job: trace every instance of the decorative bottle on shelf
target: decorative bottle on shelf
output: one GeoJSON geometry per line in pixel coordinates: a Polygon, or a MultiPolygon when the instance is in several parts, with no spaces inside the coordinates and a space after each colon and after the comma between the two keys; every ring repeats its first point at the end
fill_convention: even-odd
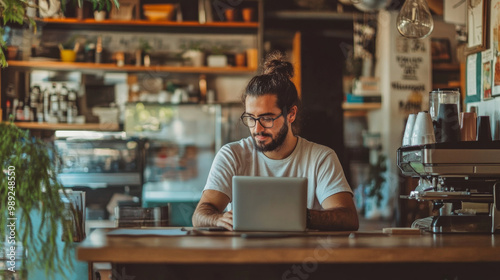
{"type": "Polygon", "coordinates": [[[48,122],[49,117],[50,113],[50,98],[51,92],[50,88],[46,88],[44,91],[43,96],[43,121],[48,122]]]}
{"type": "Polygon", "coordinates": [[[38,117],[41,91],[39,86],[37,85],[33,87],[30,92],[30,107],[31,113],[30,113],[32,117],[31,116],[31,121],[39,120],[38,119],[38,117]]]}
{"type": "Polygon", "coordinates": [[[28,122],[32,121],[32,116],[30,104],[30,100],[28,96],[25,100],[23,108],[24,121],[28,122]]]}
{"type": "Polygon", "coordinates": [[[44,92],[39,88],[40,89],[39,91],[37,104],[36,113],[36,120],[40,123],[42,123],[44,120],[44,107],[45,99],[44,92]]]}
{"type": "Polygon", "coordinates": [[[18,122],[23,122],[24,120],[24,106],[23,101],[19,101],[17,106],[15,110],[15,121],[18,122]]]}
{"type": "Polygon", "coordinates": [[[202,103],[207,103],[207,84],[206,75],[202,74],[201,76],[200,74],[199,86],[200,90],[199,97],[199,102],[202,103]]]}
{"type": "Polygon", "coordinates": [[[94,63],[95,62],[95,58],[96,48],[94,43],[89,43],[86,49],[86,62],[90,62],[94,63]]]}
{"type": "Polygon", "coordinates": [[[77,95],[75,91],[74,90],[70,90],[68,95],[67,122],[68,123],[74,123],[75,121],[75,119],[78,114],[78,110],[76,104],[77,95]]]}
{"type": "Polygon", "coordinates": [[[68,107],[68,93],[69,93],[68,89],[64,83],[63,83],[60,91],[59,98],[59,107],[58,116],[59,122],[63,123],[67,123],[68,107]]]}
{"type": "Polygon", "coordinates": [[[100,35],[97,39],[97,41],[95,53],[95,63],[97,64],[102,63],[102,54],[103,50],[102,43],[102,38],[100,35]]]}
{"type": "Polygon", "coordinates": [[[10,116],[13,112],[12,104],[10,100],[7,100],[6,103],[6,108],[5,119],[6,121],[10,121],[10,116]]]}
{"type": "Polygon", "coordinates": [[[59,108],[59,104],[58,91],[55,83],[53,83],[52,88],[50,92],[49,99],[49,117],[48,122],[57,123],[59,122],[58,115],[59,108]]]}

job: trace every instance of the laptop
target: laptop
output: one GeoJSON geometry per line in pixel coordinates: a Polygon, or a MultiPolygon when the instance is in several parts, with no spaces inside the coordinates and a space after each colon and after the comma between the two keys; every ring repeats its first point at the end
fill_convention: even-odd
{"type": "Polygon", "coordinates": [[[232,196],[233,222],[233,230],[238,231],[306,231],[307,184],[307,178],[275,177],[233,176],[233,182],[232,196]]]}

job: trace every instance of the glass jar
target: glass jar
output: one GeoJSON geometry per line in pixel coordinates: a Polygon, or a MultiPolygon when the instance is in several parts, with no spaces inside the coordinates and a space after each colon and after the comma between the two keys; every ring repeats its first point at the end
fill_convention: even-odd
{"type": "Polygon", "coordinates": [[[460,109],[460,92],[458,88],[451,88],[449,89],[438,89],[434,90],[429,93],[429,112],[433,121],[436,121],[438,117],[440,104],[457,104],[457,111],[459,115],[460,109]]]}

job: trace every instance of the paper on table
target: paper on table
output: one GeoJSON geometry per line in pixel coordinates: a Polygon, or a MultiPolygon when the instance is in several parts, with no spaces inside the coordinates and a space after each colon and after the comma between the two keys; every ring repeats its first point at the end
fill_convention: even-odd
{"type": "Polygon", "coordinates": [[[119,229],[113,230],[107,233],[107,235],[124,236],[184,236],[188,234],[188,231],[186,231],[179,229],[133,229],[121,228],[123,229],[119,229]]]}

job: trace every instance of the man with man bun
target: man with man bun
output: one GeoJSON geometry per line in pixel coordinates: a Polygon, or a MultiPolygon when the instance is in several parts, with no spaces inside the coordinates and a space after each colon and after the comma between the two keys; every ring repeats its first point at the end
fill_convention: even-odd
{"type": "MultiPolygon", "coordinates": [[[[283,54],[276,52],[268,56],[264,64],[264,73],[252,78],[248,84],[242,97],[245,110],[241,117],[242,123],[249,128],[251,136],[238,141],[224,145],[217,154],[214,160],[200,201],[193,215],[192,221],[195,227],[223,227],[229,230],[233,229],[232,211],[223,212],[232,199],[232,176],[303,177],[308,178],[307,205],[307,224],[309,229],[330,230],[357,230],[359,226],[358,217],[354,204],[352,191],[346,180],[336,153],[328,147],[308,141],[294,133],[298,131],[298,117],[300,102],[295,85],[290,80],[293,76],[293,65],[286,61],[283,54]]],[[[279,201],[275,204],[279,207],[279,201]]]]}

